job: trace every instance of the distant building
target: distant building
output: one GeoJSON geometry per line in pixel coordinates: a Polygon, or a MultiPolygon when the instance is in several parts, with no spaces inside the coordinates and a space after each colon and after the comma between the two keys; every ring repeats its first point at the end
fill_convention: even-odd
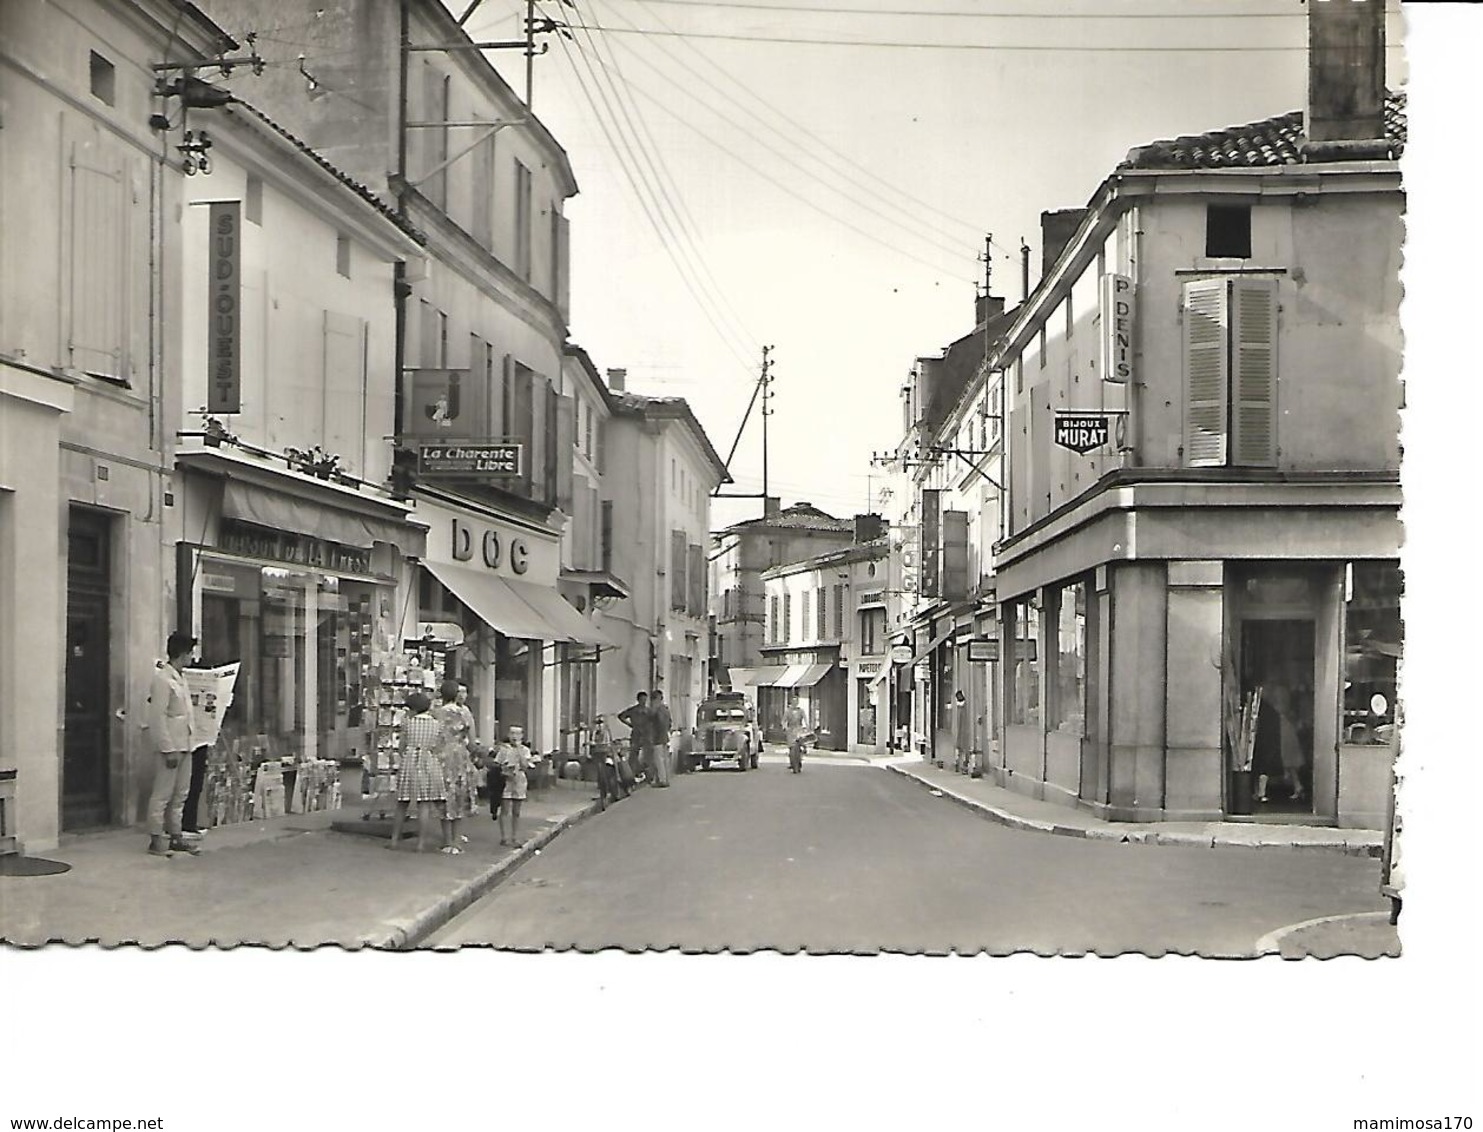
{"type": "Polygon", "coordinates": [[[849,546],[855,537],[852,520],[835,518],[808,502],[799,502],[783,509],[777,497],[767,497],[762,516],[736,523],[709,537],[713,600],[715,677],[718,686],[744,685],[745,675],[733,675],[736,670],[763,664],[766,611],[764,603],[763,573],[770,568],[802,560],[829,550],[849,546]]]}
{"type": "Polygon", "coordinates": [[[887,740],[881,677],[888,665],[887,600],[889,545],[877,516],[861,516],[857,529],[861,542],[763,572],[765,606],[768,612],[762,649],[764,664],[749,672],[749,687],[756,688],[759,716],[767,738],[780,741],[785,709],[795,695],[817,735],[819,746],[826,749],[883,752],[887,740]]]}
{"type": "Polygon", "coordinates": [[[623,371],[610,371],[612,412],[606,442],[607,477],[613,485],[611,516],[612,572],[628,581],[629,592],[603,613],[603,630],[621,646],[613,661],[600,664],[599,708],[605,714],[622,710],[640,689],[663,689],[676,727],[688,730],[707,690],[708,620],[709,597],[705,550],[712,492],[731,477],[685,399],[646,396],[622,390],[623,371]]]}

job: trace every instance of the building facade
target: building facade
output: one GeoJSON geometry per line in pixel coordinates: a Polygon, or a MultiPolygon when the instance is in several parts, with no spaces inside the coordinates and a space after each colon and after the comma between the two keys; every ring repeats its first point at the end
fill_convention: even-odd
{"type": "Polygon", "coordinates": [[[710,497],[719,484],[731,481],[724,464],[684,399],[649,397],[622,391],[621,371],[609,371],[616,384],[605,449],[609,478],[624,489],[612,492],[612,570],[618,577],[631,579],[629,595],[616,601],[605,614],[605,630],[621,641],[616,664],[600,666],[599,704],[603,713],[613,713],[632,703],[636,690],[660,688],[665,692],[676,729],[693,728],[695,710],[708,692],[709,598],[705,552],[710,519],[710,497]]]}
{"type": "Polygon", "coordinates": [[[791,702],[798,702],[823,749],[881,754],[886,748],[886,716],[881,676],[889,667],[889,634],[887,629],[889,545],[879,516],[857,516],[855,544],[770,569],[763,573],[766,624],[764,664],[752,670],[748,687],[756,689],[760,720],[766,739],[781,741],[785,711],[791,702]]]}
{"type": "MultiPolygon", "coordinates": [[[[1401,638],[1399,554],[1400,263],[1404,201],[1398,158],[1405,139],[1404,101],[1383,89],[1384,27],[1380,5],[1310,5],[1310,73],[1307,111],[1133,149],[1082,209],[1048,214],[1045,273],[989,352],[983,386],[999,381],[1005,430],[1003,521],[991,568],[998,623],[997,735],[981,767],[1001,785],[1118,820],[1294,820],[1379,829],[1389,796],[1401,638]]],[[[945,512],[937,538],[924,535],[923,559],[949,554],[945,512]]],[[[966,628],[960,623],[933,630],[956,644],[966,628]]]]}
{"type": "Polygon", "coordinates": [[[139,724],[150,677],[170,627],[172,566],[164,535],[173,505],[170,463],[179,416],[181,298],[173,287],[181,265],[183,177],[178,130],[156,128],[151,116],[168,112],[179,124],[180,102],[159,97],[156,80],[177,81],[185,68],[236,46],[222,29],[188,5],[140,0],[132,3],[7,4],[0,8],[0,98],[6,109],[0,145],[0,504],[0,767],[0,850],[45,850],[65,831],[132,822],[142,814],[152,777],[139,724]]]}

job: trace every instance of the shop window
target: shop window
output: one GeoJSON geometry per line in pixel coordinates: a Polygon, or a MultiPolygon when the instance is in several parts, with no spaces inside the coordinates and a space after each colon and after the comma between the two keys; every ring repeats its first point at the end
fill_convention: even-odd
{"type": "Polygon", "coordinates": [[[1206,256],[1214,258],[1251,258],[1251,207],[1246,205],[1213,205],[1207,205],[1206,228],[1206,256]]]}
{"type": "Polygon", "coordinates": [[[96,52],[89,52],[89,67],[90,89],[94,97],[111,107],[115,105],[115,68],[113,62],[96,52]]]}
{"type": "Polygon", "coordinates": [[[1345,661],[1343,742],[1363,744],[1386,744],[1392,741],[1396,718],[1397,669],[1401,654],[1403,634],[1400,605],[1403,584],[1400,566],[1393,562],[1355,562],[1348,569],[1346,579],[1345,661]]]}
{"type": "Polygon", "coordinates": [[[1062,588],[1059,594],[1059,607],[1057,611],[1055,653],[1056,665],[1055,688],[1056,694],[1054,723],[1058,730],[1080,736],[1085,734],[1086,672],[1086,622],[1087,584],[1082,582],[1062,588]]]}
{"type": "Polygon", "coordinates": [[[1009,720],[1012,724],[1037,725],[1041,722],[1038,644],[1040,612],[1036,600],[1013,602],[1008,606],[1006,638],[1012,643],[1012,654],[1006,666],[1009,720]]]}

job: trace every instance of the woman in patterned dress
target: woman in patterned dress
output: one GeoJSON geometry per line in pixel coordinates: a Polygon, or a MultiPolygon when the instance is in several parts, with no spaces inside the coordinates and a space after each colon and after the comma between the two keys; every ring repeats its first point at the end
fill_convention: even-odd
{"type": "Polygon", "coordinates": [[[432,701],[424,692],[412,692],[406,698],[408,717],[403,726],[401,740],[401,759],[397,777],[397,801],[394,813],[390,849],[399,849],[402,829],[411,804],[418,804],[418,827],[417,852],[425,849],[426,830],[430,824],[435,805],[441,810],[446,794],[442,765],[438,752],[443,742],[443,727],[430,711],[432,701]]]}
{"type": "Polygon", "coordinates": [[[474,721],[470,710],[459,701],[460,684],[450,679],[442,682],[440,689],[441,702],[432,712],[443,728],[443,740],[439,748],[446,799],[443,823],[444,840],[443,853],[453,855],[461,853],[460,841],[467,842],[467,836],[459,837],[458,821],[472,813],[475,784],[470,749],[473,738],[474,721]]]}

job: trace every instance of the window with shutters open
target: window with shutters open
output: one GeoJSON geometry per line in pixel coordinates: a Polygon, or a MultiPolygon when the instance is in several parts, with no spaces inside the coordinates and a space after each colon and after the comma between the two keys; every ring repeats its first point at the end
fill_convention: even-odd
{"type": "Polygon", "coordinates": [[[671,529],[670,575],[670,607],[673,612],[684,612],[686,607],[686,568],[687,564],[686,549],[687,545],[684,531],[679,529],[671,529]]]}
{"type": "Polygon", "coordinates": [[[573,398],[557,394],[553,390],[552,398],[555,403],[555,443],[550,449],[557,506],[570,515],[573,505],[573,469],[572,450],[575,433],[574,408],[573,398]]]}
{"type": "Polygon", "coordinates": [[[1184,462],[1186,466],[1273,466],[1276,462],[1276,343],[1277,321],[1276,284],[1275,279],[1246,278],[1191,280],[1184,285],[1185,426],[1184,431],[1184,462]]]}

